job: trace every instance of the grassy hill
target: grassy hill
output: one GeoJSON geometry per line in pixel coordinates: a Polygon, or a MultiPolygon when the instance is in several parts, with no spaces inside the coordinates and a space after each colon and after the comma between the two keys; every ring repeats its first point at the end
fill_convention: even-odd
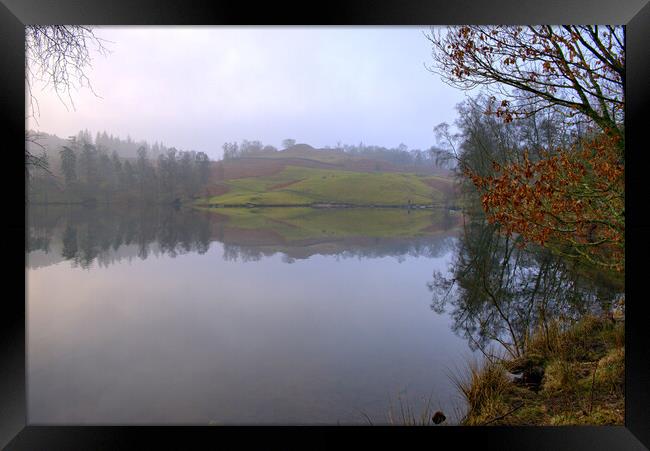
{"type": "Polygon", "coordinates": [[[260,175],[220,180],[211,187],[212,196],[200,200],[199,204],[238,205],[248,204],[263,205],[300,205],[316,203],[342,203],[360,205],[407,205],[408,203],[441,205],[453,193],[453,181],[448,178],[436,176],[394,172],[362,172],[289,165],[277,167],[275,171],[261,171],[260,175]]]}

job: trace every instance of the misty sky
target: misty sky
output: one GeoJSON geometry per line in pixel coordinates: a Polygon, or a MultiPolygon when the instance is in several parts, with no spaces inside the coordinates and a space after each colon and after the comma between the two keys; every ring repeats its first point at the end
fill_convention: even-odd
{"type": "Polygon", "coordinates": [[[464,93],[445,85],[438,76],[426,70],[423,64],[431,62],[431,49],[423,34],[427,27],[116,27],[96,27],[96,35],[109,41],[105,45],[112,53],[105,57],[97,54],[87,74],[99,98],[86,88],[72,93],[75,109],[65,106],[52,90],[34,89],[40,109],[38,123],[31,119],[27,125],[31,128],[65,137],[75,134],[81,129],[89,129],[92,134],[102,131],[137,140],[160,141],[180,149],[203,151],[213,158],[221,157],[221,145],[226,141],[257,140],[279,147],[282,139],[291,138],[319,147],[341,143],[354,144],[362,143],[394,147],[402,143],[412,148],[428,148],[436,142],[432,128],[440,122],[454,122],[456,104],[464,99],[464,93]]]}

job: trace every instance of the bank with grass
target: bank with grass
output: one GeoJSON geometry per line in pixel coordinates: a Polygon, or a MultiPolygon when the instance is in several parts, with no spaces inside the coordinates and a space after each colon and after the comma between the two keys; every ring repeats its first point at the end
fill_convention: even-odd
{"type": "Polygon", "coordinates": [[[517,358],[469,365],[466,373],[453,378],[467,404],[467,412],[460,424],[467,425],[624,425],[624,320],[620,309],[611,315],[597,316],[589,315],[570,325],[557,320],[539,329],[527,343],[524,354],[517,358]]]}

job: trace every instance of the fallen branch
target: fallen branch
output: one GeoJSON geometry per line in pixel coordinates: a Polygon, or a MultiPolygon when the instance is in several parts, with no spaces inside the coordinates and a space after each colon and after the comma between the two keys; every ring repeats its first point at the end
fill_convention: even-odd
{"type": "Polygon", "coordinates": [[[524,404],[522,401],[521,403],[506,413],[487,422],[482,425],[487,425],[491,423],[495,422],[502,419],[511,414],[523,406],[524,404]]]}

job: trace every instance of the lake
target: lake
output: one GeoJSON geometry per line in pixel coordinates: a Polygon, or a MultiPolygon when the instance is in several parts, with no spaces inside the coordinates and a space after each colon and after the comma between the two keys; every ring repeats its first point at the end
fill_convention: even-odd
{"type": "Polygon", "coordinates": [[[464,366],[471,353],[467,341],[452,331],[452,317],[432,310],[432,293],[428,286],[434,272],[448,272],[461,222],[458,213],[437,210],[415,211],[402,210],[222,209],[215,211],[178,210],[161,208],[125,209],[31,206],[28,210],[28,238],[26,252],[27,305],[28,421],[32,424],[369,424],[401,423],[402,409],[411,409],[416,417],[426,410],[441,410],[452,420],[464,407],[449,374],[464,366]]]}

